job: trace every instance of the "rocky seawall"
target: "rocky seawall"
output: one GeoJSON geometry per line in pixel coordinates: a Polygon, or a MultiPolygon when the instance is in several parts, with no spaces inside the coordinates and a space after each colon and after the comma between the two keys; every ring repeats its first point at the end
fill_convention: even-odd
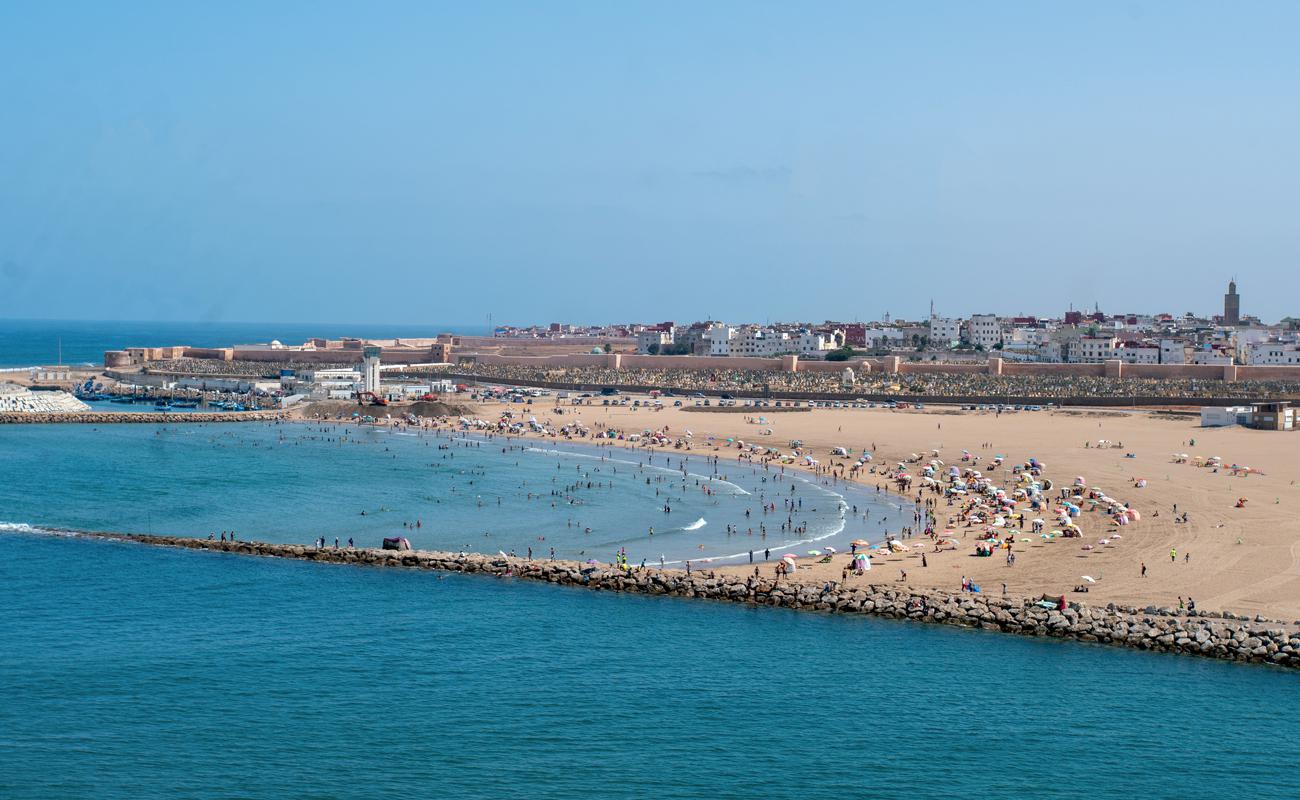
{"type": "Polygon", "coordinates": [[[32,412],[0,413],[0,424],[38,424],[61,423],[102,424],[123,423],[195,423],[218,422],[242,422],[284,419],[288,416],[282,411],[162,413],[158,412],[100,412],[89,411],[68,413],[42,412],[32,412]]]}
{"type": "Polygon", "coordinates": [[[130,534],[85,533],[89,536],[162,546],[353,565],[414,568],[514,577],[591,589],[707,599],[833,613],[861,614],[982,629],[1012,634],[1058,638],[1237,661],[1267,663],[1300,669],[1300,631],[1292,626],[1227,614],[1178,615],[1166,608],[1092,607],[1070,602],[1065,610],[1043,608],[1031,601],[983,595],[912,591],[897,585],[830,586],[729,576],[709,577],[698,572],[689,577],[684,571],[624,570],[573,562],[532,560],[515,557],[429,551],[395,551],[375,549],[317,549],[311,546],[254,542],[224,542],[193,538],[130,534]]]}

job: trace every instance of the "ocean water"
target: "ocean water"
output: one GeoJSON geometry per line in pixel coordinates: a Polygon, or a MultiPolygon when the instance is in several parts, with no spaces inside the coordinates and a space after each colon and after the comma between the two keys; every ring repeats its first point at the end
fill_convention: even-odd
{"type": "Polygon", "coordinates": [[[748,551],[770,549],[774,560],[789,550],[803,557],[828,545],[843,550],[857,537],[878,541],[911,521],[911,506],[855,486],[819,484],[794,471],[788,474],[724,460],[713,466],[703,454],[691,457],[527,440],[406,433],[368,427],[262,423],[179,424],[31,425],[0,427],[0,459],[6,479],[0,482],[0,523],[197,536],[234,530],[243,539],[308,543],[320,536],[376,547],[384,536],[404,535],[418,548],[543,555],[611,562],[622,549],[633,563],[714,559],[748,560],[748,551]],[[782,523],[807,529],[801,533],[781,532],[782,523]],[[763,513],[773,503],[780,513],[763,513]]]}
{"type": "Polygon", "coordinates": [[[48,320],[0,320],[0,368],[57,364],[61,356],[63,364],[102,364],[104,350],[141,346],[185,345],[197,347],[215,347],[279,340],[287,344],[299,344],[313,337],[335,338],[345,336],[380,338],[405,337],[415,338],[430,337],[445,332],[478,335],[486,333],[486,327],[459,325],[422,325],[306,323],[206,323],[48,320]]]}
{"type": "Polygon", "coordinates": [[[888,621],[596,592],[504,579],[337,566],[169,550],[125,543],[0,533],[0,686],[0,798],[467,798],[928,797],[1129,798],[1295,797],[1300,675],[1276,669],[888,621]]]}
{"type": "MultiPolygon", "coordinates": [[[[1300,675],[1277,669],[888,621],[596,592],[505,579],[325,565],[172,550],[39,532],[30,525],[200,535],[235,528],[243,538],[292,541],[351,536],[365,546],[397,532],[423,548],[557,552],[607,560],[621,547],[637,560],[725,557],[745,551],[764,523],[779,546],[803,551],[896,530],[911,517],[894,499],[742,467],[607,450],[294,425],[0,426],[0,798],[457,798],[934,797],[1131,798],[1297,797],[1293,766],[1300,755],[1300,675]],[[786,514],[762,514],[765,498],[783,508],[793,486],[809,531],[796,545],[778,529],[786,514]]],[[[102,349],[173,340],[200,345],[337,333],[272,326],[200,336],[199,328],[86,323],[78,340],[59,322],[66,361],[98,361],[102,349]]],[[[0,322],[0,365],[51,362],[51,328],[0,322]]]]}

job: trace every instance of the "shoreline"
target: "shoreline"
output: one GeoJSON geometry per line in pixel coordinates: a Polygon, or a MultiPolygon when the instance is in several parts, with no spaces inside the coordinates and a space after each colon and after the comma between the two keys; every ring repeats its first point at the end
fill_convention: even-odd
{"type": "MultiPolygon", "coordinates": [[[[1300,577],[1300,547],[1289,511],[1297,484],[1290,477],[1289,438],[1284,434],[1234,429],[1202,429],[1186,421],[1113,414],[1062,412],[1041,416],[883,412],[878,410],[789,415],[779,438],[805,438],[819,453],[836,444],[871,444],[882,464],[905,459],[908,454],[940,447],[950,461],[956,461],[953,440],[973,446],[991,438],[1015,462],[1034,455],[1055,464],[1054,477],[1087,474],[1092,485],[1122,486],[1145,474],[1151,485],[1130,494],[1143,515],[1141,527],[1122,529],[1125,536],[1105,546],[1087,546],[1116,529],[1106,519],[1086,513],[1079,517],[1086,539],[1034,541],[1017,548],[1021,560],[1011,567],[998,558],[973,558],[967,548],[972,531],[958,527],[956,551],[932,552],[925,541],[928,570],[919,549],[890,555],[874,566],[906,571],[908,589],[951,593],[965,576],[993,591],[1004,582],[1013,597],[1058,595],[1102,605],[1171,608],[1194,596],[1200,608],[1291,621],[1300,617],[1294,591],[1300,577]],[[1248,479],[1166,460],[1163,454],[1188,449],[1188,436],[1204,439],[1196,449],[1257,465],[1248,479]],[[1100,435],[1130,443],[1125,450],[1084,448],[1083,441],[1100,435]],[[1072,593],[1082,574],[1096,576],[1091,595],[1072,593]],[[1170,505],[1191,510],[1192,524],[1175,524],[1170,505]],[[1126,450],[1137,450],[1144,467],[1124,456],[1126,450]],[[1254,501],[1244,509],[1236,501],[1247,494],[1254,501]]],[[[735,450],[698,439],[694,448],[680,450],[627,441],[540,435],[525,431],[491,435],[520,445],[563,442],[646,454],[718,456],[733,463],[735,450]]],[[[670,422],[677,434],[690,424],[677,408],[658,415],[644,409],[564,408],[565,414],[633,432],[670,422]]],[[[913,499],[872,474],[836,478],[798,464],[788,464],[796,473],[830,488],[882,489],[890,504],[910,505],[913,499]]],[[[297,413],[283,421],[391,431],[399,420],[366,424],[354,419],[313,419],[297,413]]],[[[749,438],[754,430],[732,415],[714,415],[713,434],[749,438]]],[[[839,580],[841,564],[838,557],[833,564],[799,564],[803,580],[839,580]]],[[[744,581],[750,566],[733,562],[702,564],[695,566],[727,572],[744,581]]],[[[431,429],[454,436],[466,434],[445,418],[431,429]]],[[[465,413],[492,417],[506,406],[486,404],[465,413]]]]}
{"type": "Polygon", "coordinates": [[[432,551],[397,551],[372,548],[338,549],[247,541],[224,542],[185,537],[14,526],[10,531],[35,535],[60,535],[163,547],[356,566],[401,567],[518,578],[597,590],[705,599],[831,613],[858,614],[986,630],[1019,635],[1062,639],[1248,663],[1261,663],[1300,669],[1300,632],[1280,623],[1205,612],[1178,615],[1157,607],[1088,606],[1070,601],[1063,610],[1044,608],[1028,598],[1015,600],[974,593],[953,594],[886,584],[868,584],[851,587],[718,575],[688,574],[680,570],[623,570],[568,561],[545,561],[506,556],[432,551]]]}

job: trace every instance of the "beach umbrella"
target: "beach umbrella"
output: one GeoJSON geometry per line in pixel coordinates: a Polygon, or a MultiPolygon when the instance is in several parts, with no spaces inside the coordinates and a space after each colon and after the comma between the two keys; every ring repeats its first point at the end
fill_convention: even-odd
{"type": "Polygon", "coordinates": [[[825,552],[833,554],[837,552],[837,550],[833,547],[827,546],[823,548],[825,552]]]}
{"type": "Polygon", "coordinates": [[[1096,579],[1091,576],[1087,575],[1082,575],[1082,579],[1091,583],[1096,583],[1096,579]]]}
{"type": "Polygon", "coordinates": [[[851,545],[858,546],[869,546],[869,542],[861,539],[856,539],[851,542],[851,545]]]}
{"type": "Polygon", "coordinates": [[[799,557],[795,554],[791,553],[787,553],[782,556],[782,560],[793,560],[799,557]]]}

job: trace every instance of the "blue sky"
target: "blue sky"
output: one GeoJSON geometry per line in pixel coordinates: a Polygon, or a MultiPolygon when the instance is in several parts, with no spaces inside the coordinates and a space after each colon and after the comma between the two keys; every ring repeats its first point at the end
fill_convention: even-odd
{"type": "Polygon", "coordinates": [[[1105,310],[1215,311],[1229,275],[1238,276],[1244,311],[1272,319],[1296,312],[1291,289],[1300,259],[1300,53],[1300,3],[788,2],[392,3],[9,3],[0,11],[0,315],[16,317],[468,323],[666,319],[859,319],[924,316],[932,297],[940,313],[1054,313],[1099,302],[1105,310]]]}

